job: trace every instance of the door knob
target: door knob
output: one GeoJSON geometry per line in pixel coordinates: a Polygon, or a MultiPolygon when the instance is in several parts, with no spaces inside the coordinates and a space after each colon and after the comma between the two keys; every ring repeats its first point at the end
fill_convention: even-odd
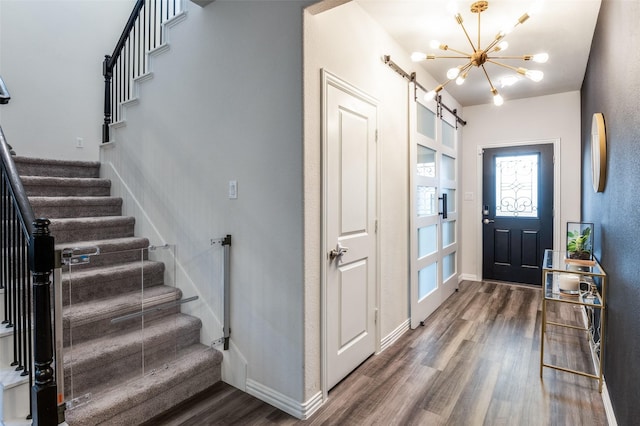
{"type": "Polygon", "coordinates": [[[332,260],[343,255],[348,251],[348,247],[344,247],[339,243],[337,243],[336,248],[331,250],[329,253],[330,259],[332,260]]]}
{"type": "Polygon", "coordinates": [[[493,220],[486,218],[481,221],[485,224],[493,223],[496,221],[494,220],[493,220]]]}

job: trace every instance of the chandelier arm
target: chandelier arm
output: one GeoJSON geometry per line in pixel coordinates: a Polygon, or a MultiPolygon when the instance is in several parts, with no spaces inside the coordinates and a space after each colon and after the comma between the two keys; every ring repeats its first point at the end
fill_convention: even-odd
{"type": "Polygon", "coordinates": [[[446,50],[453,51],[451,52],[457,53],[466,57],[471,57],[471,54],[469,53],[464,52],[456,49],[450,48],[448,45],[446,50]]]}
{"type": "Polygon", "coordinates": [[[491,59],[487,59],[487,62],[509,69],[513,71],[518,72],[518,68],[513,66],[502,63],[491,59]]]}
{"type": "Polygon", "coordinates": [[[477,50],[472,41],[463,23],[461,22],[460,21],[460,25],[464,33],[472,48],[474,52],[477,50]]]}
{"type": "Polygon", "coordinates": [[[433,57],[430,56],[426,59],[469,59],[470,57],[469,55],[453,56],[437,56],[433,55],[433,57]]]}
{"type": "Polygon", "coordinates": [[[484,66],[485,65],[481,65],[481,67],[483,71],[490,86],[492,92],[496,90],[495,89],[486,70],[484,66]]]}
{"type": "Polygon", "coordinates": [[[478,36],[478,40],[477,44],[479,50],[480,49],[481,43],[481,38],[480,34],[481,26],[481,16],[482,12],[480,11],[477,13],[478,17],[478,21],[477,30],[478,36]]]}
{"type": "Polygon", "coordinates": [[[500,33],[494,39],[484,50],[485,53],[488,53],[494,47],[499,43],[506,38],[506,34],[502,35],[501,36],[500,33]]]}
{"type": "Polygon", "coordinates": [[[530,60],[533,56],[534,55],[522,55],[518,56],[495,56],[487,57],[487,60],[498,59],[518,59],[526,61],[530,60]]]}

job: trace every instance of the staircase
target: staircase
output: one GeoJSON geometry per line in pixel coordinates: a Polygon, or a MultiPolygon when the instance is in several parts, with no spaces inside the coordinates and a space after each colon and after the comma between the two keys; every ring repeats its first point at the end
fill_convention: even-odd
{"type": "Polygon", "coordinates": [[[134,236],[134,218],[121,216],[122,199],[110,197],[110,181],[99,178],[99,163],[36,159],[15,157],[15,162],[36,216],[49,218],[57,249],[70,248],[86,248],[75,252],[92,252],[99,248],[100,256],[89,256],[89,263],[63,268],[62,280],[65,398],[72,406],[65,412],[68,425],[124,424],[135,425],[148,420],[220,381],[222,354],[200,343],[201,320],[181,313],[178,302],[182,296],[180,289],[164,284],[165,265],[148,259],[149,240],[134,236]],[[142,304],[147,314],[139,316],[142,304]]]}

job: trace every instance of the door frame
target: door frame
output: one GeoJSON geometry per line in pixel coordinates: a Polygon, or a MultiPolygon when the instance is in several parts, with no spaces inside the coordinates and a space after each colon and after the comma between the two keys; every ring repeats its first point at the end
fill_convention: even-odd
{"type": "MultiPolygon", "coordinates": [[[[321,266],[320,275],[320,329],[320,382],[323,401],[328,400],[328,315],[327,292],[327,257],[330,250],[327,244],[327,236],[328,228],[327,223],[328,189],[328,165],[327,158],[328,136],[327,125],[328,87],[332,86],[374,105],[379,106],[379,102],[370,95],[332,73],[322,67],[321,72],[321,197],[321,243],[320,262],[321,266]]],[[[375,240],[376,263],[375,268],[375,306],[376,312],[375,335],[375,354],[380,352],[381,340],[380,302],[381,298],[380,275],[380,233],[376,224],[375,240]]],[[[380,210],[380,154],[379,143],[376,141],[375,154],[376,169],[375,174],[375,190],[376,198],[375,207],[376,223],[379,224],[380,210]]]]}
{"type": "Polygon", "coordinates": [[[482,195],[483,175],[483,149],[513,147],[531,145],[549,144],[553,145],[554,158],[553,163],[554,177],[553,188],[554,186],[553,207],[553,249],[556,250],[562,247],[561,242],[561,211],[561,178],[560,174],[561,154],[561,146],[559,137],[552,139],[545,139],[527,140],[482,144],[477,147],[477,161],[476,192],[477,196],[474,211],[474,220],[476,220],[476,276],[483,280],[483,270],[482,266],[483,258],[483,238],[482,209],[483,199],[482,195]]]}

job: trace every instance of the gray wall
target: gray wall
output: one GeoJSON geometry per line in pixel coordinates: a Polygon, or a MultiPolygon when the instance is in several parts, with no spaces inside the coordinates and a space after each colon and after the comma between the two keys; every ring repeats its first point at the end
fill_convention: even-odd
{"type": "Polygon", "coordinates": [[[75,160],[97,160],[103,119],[104,81],[102,74],[102,62],[105,54],[111,54],[136,0],[96,0],[88,1],[66,0],[0,0],[0,72],[12,96],[11,102],[0,109],[0,123],[9,142],[19,155],[26,156],[75,160]],[[83,138],[83,148],[76,148],[76,138],[83,138]]]}
{"type": "Polygon", "coordinates": [[[618,423],[622,425],[636,424],[640,415],[637,392],[640,381],[640,370],[636,367],[640,356],[640,265],[637,248],[640,225],[640,154],[637,141],[640,137],[639,101],[640,83],[640,63],[637,59],[637,53],[640,49],[640,30],[637,24],[640,17],[640,2],[625,0],[603,0],[586,75],[582,89],[582,156],[583,164],[582,187],[582,220],[595,223],[595,252],[609,275],[609,282],[605,358],[605,377],[618,423]],[[596,112],[604,113],[607,133],[607,181],[604,193],[594,193],[591,182],[590,147],[591,115],[596,112]]]}

